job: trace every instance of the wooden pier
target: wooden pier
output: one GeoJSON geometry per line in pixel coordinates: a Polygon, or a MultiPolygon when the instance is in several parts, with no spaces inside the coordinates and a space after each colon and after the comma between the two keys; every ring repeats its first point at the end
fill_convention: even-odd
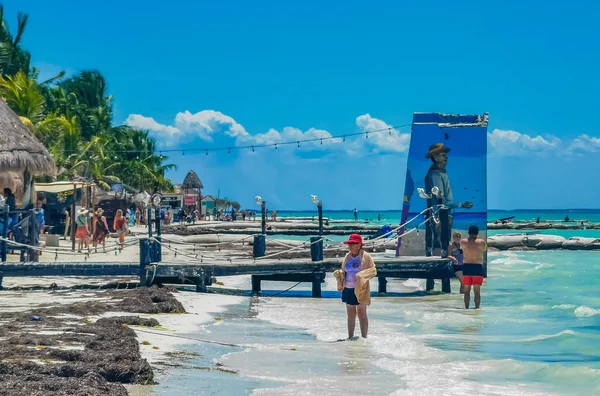
{"type": "MultiPolygon", "coordinates": [[[[312,297],[321,297],[321,285],[324,281],[326,272],[332,272],[340,268],[342,258],[332,258],[314,262],[309,259],[287,259],[237,260],[233,261],[204,259],[202,263],[172,263],[164,262],[142,265],[138,263],[88,262],[71,263],[61,262],[44,263],[36,262],[0,263],[0,288],[3,277],[78,276],[139,276],[141,284],[148,286],[152,284],[195,284],[197,291],[205,292],[207,287],[211,285],[215,276],[252,275],[252,291],[256,293],[260,292],[261,281],[266,280],[298,282],[312,282],[312,297]]],[[[450,259],[436,257],[402,257],[385,258],[375,257],[379,283],[378,292],[386,293],[387,278],[414,278],[427,279],[427,290],[433,290],[434,279],[442,279],[442,292],[450,293],[450,279],[454,274],[450,259]]]]}

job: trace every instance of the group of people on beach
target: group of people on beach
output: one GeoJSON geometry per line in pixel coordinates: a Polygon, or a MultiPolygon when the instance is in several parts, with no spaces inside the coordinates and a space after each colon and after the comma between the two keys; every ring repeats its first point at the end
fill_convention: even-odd
{"type": "MultiPolygon", "coordinates": [[[[351,234],[348,240],[344,242],[348,247],[349,251],[342,261],[341,268],[333,272],[337,282],[337,290],[342,292],[341,300],[346,304],[348,335],[349,340],[354,338],[356,319],[358,315],[361,336],[367,339],[368,331],[368,324],[367,307],[371,304],[369,280],[378,275],[372,256],[363,249],[364,244],[362,238],[359,234],[351,234]]],[[[473,225],[468,228],[468,237],[463,239],[459,232],[453,233],[453,242],[448,250],[449,258],[453,263],[455,273],[461,284],[461,292],[464,296],[465,309],[469,309],[471,288],[473,288],[474,295],[475,309],[479,309],[481,300],[480,289],[483,283],[483,260],[487,245],[485,241],[479,237],[479,230],[477,226],[473,225]]]]}
{"type": "MultiPolygon", "coordinates": [[[[81,253],[84,248],[91,252],[89,236],[92,236],[92,245],[97,253],[97,248],[101,243],[104,253],[106,250],[106,240],[109,236],[110,232],[106,217],[102,208],[98,208],[91,214],[87,208],[82,208],[78,210],[75,220],[76,224],[76,237],[78,244],[78,252],[81,253]],[[91,226],[91,232],[90,232],[88,219],[92,217],[91,226]]],[[[113,222],[113,228],[117,234],[119,242],[119,246],[123,248],[128,228],[128,220],[124,217],[122,209],[118,209],[113,222]]]]}

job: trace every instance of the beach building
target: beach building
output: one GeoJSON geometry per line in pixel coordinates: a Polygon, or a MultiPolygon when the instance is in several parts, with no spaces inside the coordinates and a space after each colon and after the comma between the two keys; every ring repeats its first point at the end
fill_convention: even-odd
{"type": "Polygon", "coordinates": [[[182,184],[175,184],[173,187],[173,191],[164,193],[161,205],[169,207],[176,212],[183,206],[184,202],[184,192],[182,188],[182,184]]]}
{"type": "Polygon", "coordinates": [[[201,215],[206,216],[213,216],[217,214],[217,198],[214,197],[210,195],[207,195],[201,198],[201,215]]]}
{"type": "Polygon", "coordinates": [[[193,210],[200,209],[200,202],[202,198],[202,194],[201,191],[204,187],[201,181],[196,173],[192,170],[190,170],[184,179],[183,183],[181,185],[181,189],[183,192],[184,207],[189,210],[191,209],[193,210]]]}

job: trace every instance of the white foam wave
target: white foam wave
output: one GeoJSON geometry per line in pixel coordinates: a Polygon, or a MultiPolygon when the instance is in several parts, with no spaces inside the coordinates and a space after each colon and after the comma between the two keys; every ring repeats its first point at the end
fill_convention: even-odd
{"type": "Polygon", "coordinates": [[[403,284],[406,287],[414,288],[419,291],[424,291],[426,287],[426,280],[422,279],[411,278],[406,280],[403,284]]]}
{"type": "Polygon", "coordinates": [[[415,395],[432,396],[444,395],[449,396],[462,396],[466,394],[515,396],[530,395],[541,396],[546,394],[541,392],[533,391],[519,385],[499,385],[482,383],[478,381],[471,381],[464,378],[479,373],[492,372],[494,367],[486,361],[475,361],[469,362],[457,361],[431,364],[418,362],[387,359],[379,359],[375,364],[400,376],[406,386],[391,394],[395,396],[411,396],[415,395]]]}
{"type": "Polygon", "coordinates": [[[571,309],[576,307],[576,305],[572,304],[559,304],[561,305],[556,305],[552,306],[552,309],[571,309]]]}
{"type": "Polygon", "coordinates": [[[580,317],[586,317],[593,316],[597,315],[600,311],[597,310],[586,306],[578,306],[580,307],[576,308],[574,312],[575,316],[580,317]]]}
{"type": "Polygon", "coordinates": [[[577,336],[575,335],[579,334],[572,330],[563,330],[561,332],[549,335],[540,335],[520,340],[517,342],[532,342],[539,341],[567,336],[577,336]]]}
{"type": "Polygon", "coordinates": [[[525,310],[533,310],[535,311],[544,310],[546,307],[542,305],[528,304],[520,306],[520,309],[525,310]]]}

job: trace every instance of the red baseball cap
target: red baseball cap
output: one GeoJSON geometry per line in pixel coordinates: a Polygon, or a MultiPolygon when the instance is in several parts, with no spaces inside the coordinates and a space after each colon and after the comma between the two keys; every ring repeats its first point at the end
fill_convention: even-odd
{"type": "Polygon", "coordinates": [[[357,243],[362,245],[360,246],[364,246],[363,240],[360,234],[352,234],[348,237],[350,238],[346,241],[342,243],[346,244],[350,244],[357,243]]]}

